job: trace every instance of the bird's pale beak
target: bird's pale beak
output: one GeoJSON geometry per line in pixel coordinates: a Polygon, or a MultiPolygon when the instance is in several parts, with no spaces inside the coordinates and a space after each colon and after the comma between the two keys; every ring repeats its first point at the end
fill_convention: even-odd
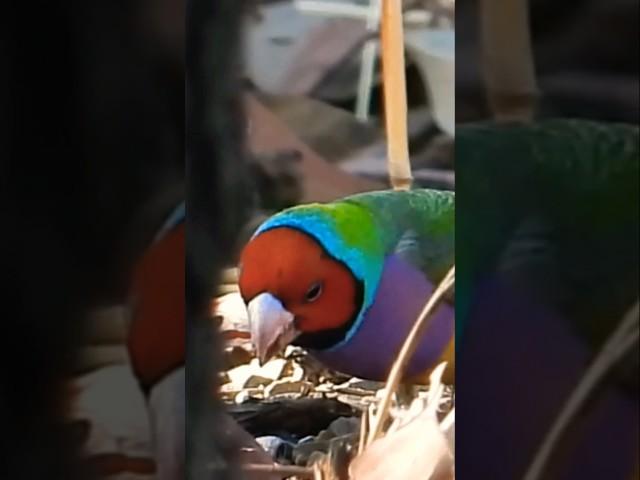
{"type": "Polygon", "coordinates": [[[256,350],[259,361],[263,364],[272,357],[283,350],[300,333],[295,329],[294,320],[294,315],[285,309],[281,302],[274,296],[268,293],[262,293],[251,300],[248,305],[248,311],[252,342],[256,350]]]}

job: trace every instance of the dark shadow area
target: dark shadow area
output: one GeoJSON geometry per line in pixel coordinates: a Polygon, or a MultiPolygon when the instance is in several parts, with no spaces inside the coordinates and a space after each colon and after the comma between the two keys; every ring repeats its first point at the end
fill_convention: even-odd
{"type": "Polygon", "coordinates": [[[245,2],[235,0],[214,2],[194,0],[187,7],[187,73],[186,96],[187,131],[187,230],[186,255],[187,375],[186,379],[187,417],[185,436],[187,466],[186,479],[232,478],[230,451],[235,450],[233,439],[214,394],[216,373],[220,363],[220,340],[211,318],[210,304],[219,270],[230,258],[241,228],[246,220],[252,196],[243,146],[244,132],[240,91],[240,31],[245,2]]]}
{"type": "MultiPolygon", "coordinates": [[[[74,418],[78,368],[87,332],[94,326],[89,315],[97,307],[127,302],[132,268],[173,208],[183,199],[184,139],[183,12],[179,2],[50,2],[45,5],[11,3],[2,16],[2,79],[0,84],[2,129],[0,189],[3,218],[2,269],[6,281],[1,300],[5,316],[0,420],[3,426],[1,479],[86,479],[120,467],[118,456],[88,457],[86,440],[97,432],[91,422],[74,418]]],[[[109,387],[103,403],[116,403],[122,394],[119,384],[109,387]]],[[[134,459],[129,466],[147,471],[147,464],[134,459]]]]}
{"type": "MultiPolygon", "coordinates": [[[[639,3],[633,0],[622,0],[603,2],[596,0],[578,0],[560,3],[550,0],[531,0],[531,25],[537,76],[542,95],[540,109],[545,117],[557,116],[637,123],[640,119],[640,102],[638,86],[638,66],[639,48],[638,29],[639,3]]],[[[484,96],[479,60],[480,42],[477,12],[479,2],[467,0],[456,3],[456,120],[461,123],[488,117],[488,112],[484,96]]]]}

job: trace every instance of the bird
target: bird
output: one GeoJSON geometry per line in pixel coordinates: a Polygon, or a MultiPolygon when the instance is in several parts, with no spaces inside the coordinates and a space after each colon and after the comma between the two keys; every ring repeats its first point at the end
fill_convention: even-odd
{"type": "MultiPolygon", "coordinates": [[[[456,416],[459,429],[456,441],[456,474],[497,480],[523,477],[557,415],[603,345],[638,297],[639,259],[639,139],[637,126],[581,119],[552,118],[523,123],[480,122],[456,127],[457,248],[456,255],[456,416]]],[[[638,462],[638,345],[620,361],[614,373],[600,383],[553,454],[542,478],[626,479],[638,462]]]]}
{"type": "Polygon", "coordinates": [[[141,390],[147,400],[149,423],[153,438],[155,472],[154,477],[158,480],[184,477],[184,433],[186,418],[185,379],[186,330],[185,297],[185,260],[186,214],[185,202],[181,201],[173,209],[152,242],[137,260],[131,280],[130,293],[131,320],[127,340],[127,347],[130,363],[141,390]]]}
{"type": "MultiPolygon", "coordinates": [[[[272,216],[259,226],[241,253],[239,263],[239,290],[248,311],[252,341],[260,362],[265,362],[290,344],[302,347],[328,368],[359,378],[380,381],[385,379],[412,325],[435,288],[453,264],[455,251],[455,196],[454,192],[429,189],[387,190],[360,193],[326,203],[313,203],[291,207],[272,216]]],[[[454,312],[453,297],[439,305],[404,373],[404,379],[420,378],[444,360],[450,364],[449,377],[454,375],[454,312]]]]}

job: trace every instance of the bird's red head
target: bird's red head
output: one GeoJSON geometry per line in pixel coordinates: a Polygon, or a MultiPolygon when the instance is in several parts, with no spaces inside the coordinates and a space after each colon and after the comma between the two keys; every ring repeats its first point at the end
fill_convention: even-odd
{"type": "Polygon", "coordinates": [[[248,306],[253,340],[259,355],[263,361],[297,338],[296,344],[301,344],[300,339],[322,338],[324,333],[340,331],[354,319],[361,306],[361,294],[358,281],[344,264],[331,257],[314,238],[296,229],[285,227],[277,227],[261,233],[250,241],[241,254],[239,283],[241,295],[248,306]]]}

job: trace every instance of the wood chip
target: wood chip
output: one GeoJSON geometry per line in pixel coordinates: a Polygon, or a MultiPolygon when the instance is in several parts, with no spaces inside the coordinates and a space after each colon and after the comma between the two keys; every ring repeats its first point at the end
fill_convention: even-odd
{"type": "Polygon", "coordinates": [[[265,377],[261,375],[251,375],[246,381],[244,385],[243,384],[243,389],[257,388],[257,387],[261,386],[265,387],[273,382],[272,378],[265,377]]]}
{"type": "Polygon", "coordinates": [[[265,397],[275,397],[284,394],[294,394],[299,397],[307,394],[311,390],[313,389],[313,383],[306,381],[298,381],[291,378],[283,378],[283,379],[275,381],[268,386],[265,390],[265,397]]]}

